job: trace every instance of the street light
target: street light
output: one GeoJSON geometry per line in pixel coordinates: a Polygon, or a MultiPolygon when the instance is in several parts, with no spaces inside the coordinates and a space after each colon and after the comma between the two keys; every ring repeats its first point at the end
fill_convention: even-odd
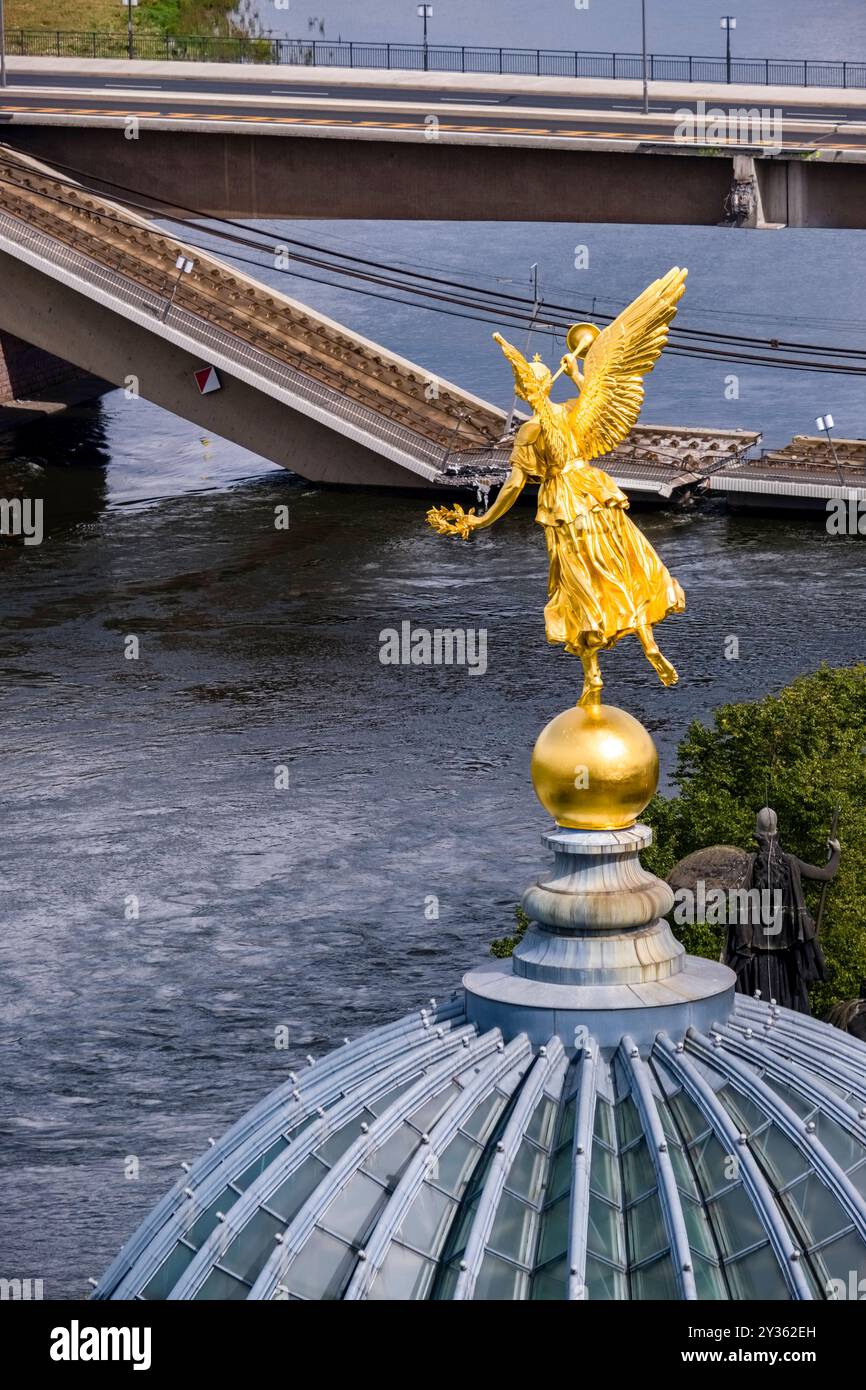
{"type": "MultiPolygon", "coordinates": [[[[533,309],[526,337],[523,357],[528,359],[531,340],[540,307],[540,302],[538,286],[538,263],[533,263],[530,267],[530,277],[533,287],[533,309]]],[[[506,436],[510,434],[517,406],[518,398],[516,392],[512,398],[512,402],[506,424],[505,431],[506,436]]]]}
{"type": "Polygon", "coordinates": [[[416,8],[417,15],[423,19],[423,61],[424,71],[428,70],[428,49],[427,20],[433,17],[433,8],[431,4],[418,4],[416,8]]]}
{"type": "Polygon", "coordinates": [[[732,16],[726,15],[721,17],[720,22],[720,26],[726,33],[726,80],[729,85],[731,82],[731,31],[736,28],[736,18],[732,16]]]}
{"type": "Polygon", "coordinates": [[[178,272],[176,279],[172,288],[171,294],[165,305],[161,318],[162,323],[166,321],[169,311],[173,304],[175,296],[183,275],[191,273],[194,267],[194,261],[186,257],[182,252],[176,259],[175,266],[178,272]]]}
{"type": "Polygon", "coordinates": [[[845,487],[845,481],[832,438],[830,433],[834,426],[834,420],[832,415],[828,413],[825,416],[816,418],[816,426],[820,432],[825,433],[830,447],[840,482],[845,487]]]}
{"type": "Polygon", "coordinates": [[[644,114],[648,114],[649,108],[647,70],[647,51],[646,28],[646,0],[641,0],[642,42],[642,76],[643,110],[644,114]]]}
{"type": "Polygon", "coordinates": [[[0,0],[0,87],[6,87],[7,83],[6,70],[5,35],[4,0],[0,0]]]}
{"type": "Polygon", "coordinates": [[[120,0],[121,5],[127,8],[127,37],[128,59],[132,60],[134,52],[133,25],[132,8],[138,5],[139,0],[120,0]]]}

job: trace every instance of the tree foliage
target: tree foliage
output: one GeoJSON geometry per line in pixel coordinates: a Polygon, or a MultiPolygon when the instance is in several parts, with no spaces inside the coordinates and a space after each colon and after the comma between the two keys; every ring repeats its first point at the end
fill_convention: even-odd
{"type": "MultiPolygon", "coordinates": [[[[835,1001],[857,995],[866,971],[866,664],[846,668],[822,668],[793,682],[774,697],[719,707],[707,725],[694,721],[679,747],[675,778],[680,794],[670,798],[656,796],[643,817],[654,829],[654,844],[643,857],[646,867],[665,878],[677,861],[693,851],[717,843],[752,848],[755,812],[768,802],[778,813],[782,846],[808,862],[822,864],[827,859],[826,840],[836,805],[840,808],[838,837],[843,845],[840,872],[830,888],[821,939],[833,979],[813,989],[812,1010],[819,1014],[835,1001]]],[[[821,886],[803,882],[811,912],[816,913],[821,886]]]]}

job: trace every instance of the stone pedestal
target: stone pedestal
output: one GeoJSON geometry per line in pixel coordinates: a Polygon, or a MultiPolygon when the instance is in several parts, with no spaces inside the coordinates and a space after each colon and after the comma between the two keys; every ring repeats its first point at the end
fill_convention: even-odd
{"type": "Polygon", "coordinates": [[[574,1046],[575,1030],[587,1026],[602,1046],[616,1046],[625,1032],[648,1047],[660,1029],[681,1036],[690,1025],[705,1029],[732,1010],[735,976],[726,966],[687,956],[663,917],[674,906],[672,889],[640,865],[639,852],[650,845],[653,833],[644,824],[617,831],[570,830],[556,826],[541,838],[554,855],[553,871],[525,892],[522,904],[532,923],[510,960],[490,962],[464,976],[469,1018],[483,1028],[498,1026],[508,1038],[524,1031],[539,1046],[555,1032],[568,1049],[574,1046]]]}

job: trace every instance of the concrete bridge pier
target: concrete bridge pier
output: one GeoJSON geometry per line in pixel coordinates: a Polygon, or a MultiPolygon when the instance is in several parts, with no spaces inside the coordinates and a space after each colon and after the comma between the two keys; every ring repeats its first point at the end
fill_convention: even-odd
{"type": "Polygon", "coordinates": [[[52,414],[69,406],[99,397],[111,388],[109,383],[52,353],[0,328],[0,429],[11,428],[52,414]]]}

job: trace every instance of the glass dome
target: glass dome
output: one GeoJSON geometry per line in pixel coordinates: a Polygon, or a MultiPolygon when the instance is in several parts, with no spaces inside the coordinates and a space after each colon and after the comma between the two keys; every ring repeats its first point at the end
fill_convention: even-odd
{"type": "Polygon", "coordinates": [[[268,1096],[193,1165],[120,1253],[93,1295],[103,1299],[442,1299],[446,1300],[809,1299],[847,1298],[866,1274],[866,1045],[807,1016],[739,995],[713,1028],[660,1031],[639,1046],[625,1029],[614,1047],[579,1026],[569,1047],[555,1033],[544,1045],[471,1022],[462,991],[444,1005],[414,1013],[328,1054],[268,1096]]]}

